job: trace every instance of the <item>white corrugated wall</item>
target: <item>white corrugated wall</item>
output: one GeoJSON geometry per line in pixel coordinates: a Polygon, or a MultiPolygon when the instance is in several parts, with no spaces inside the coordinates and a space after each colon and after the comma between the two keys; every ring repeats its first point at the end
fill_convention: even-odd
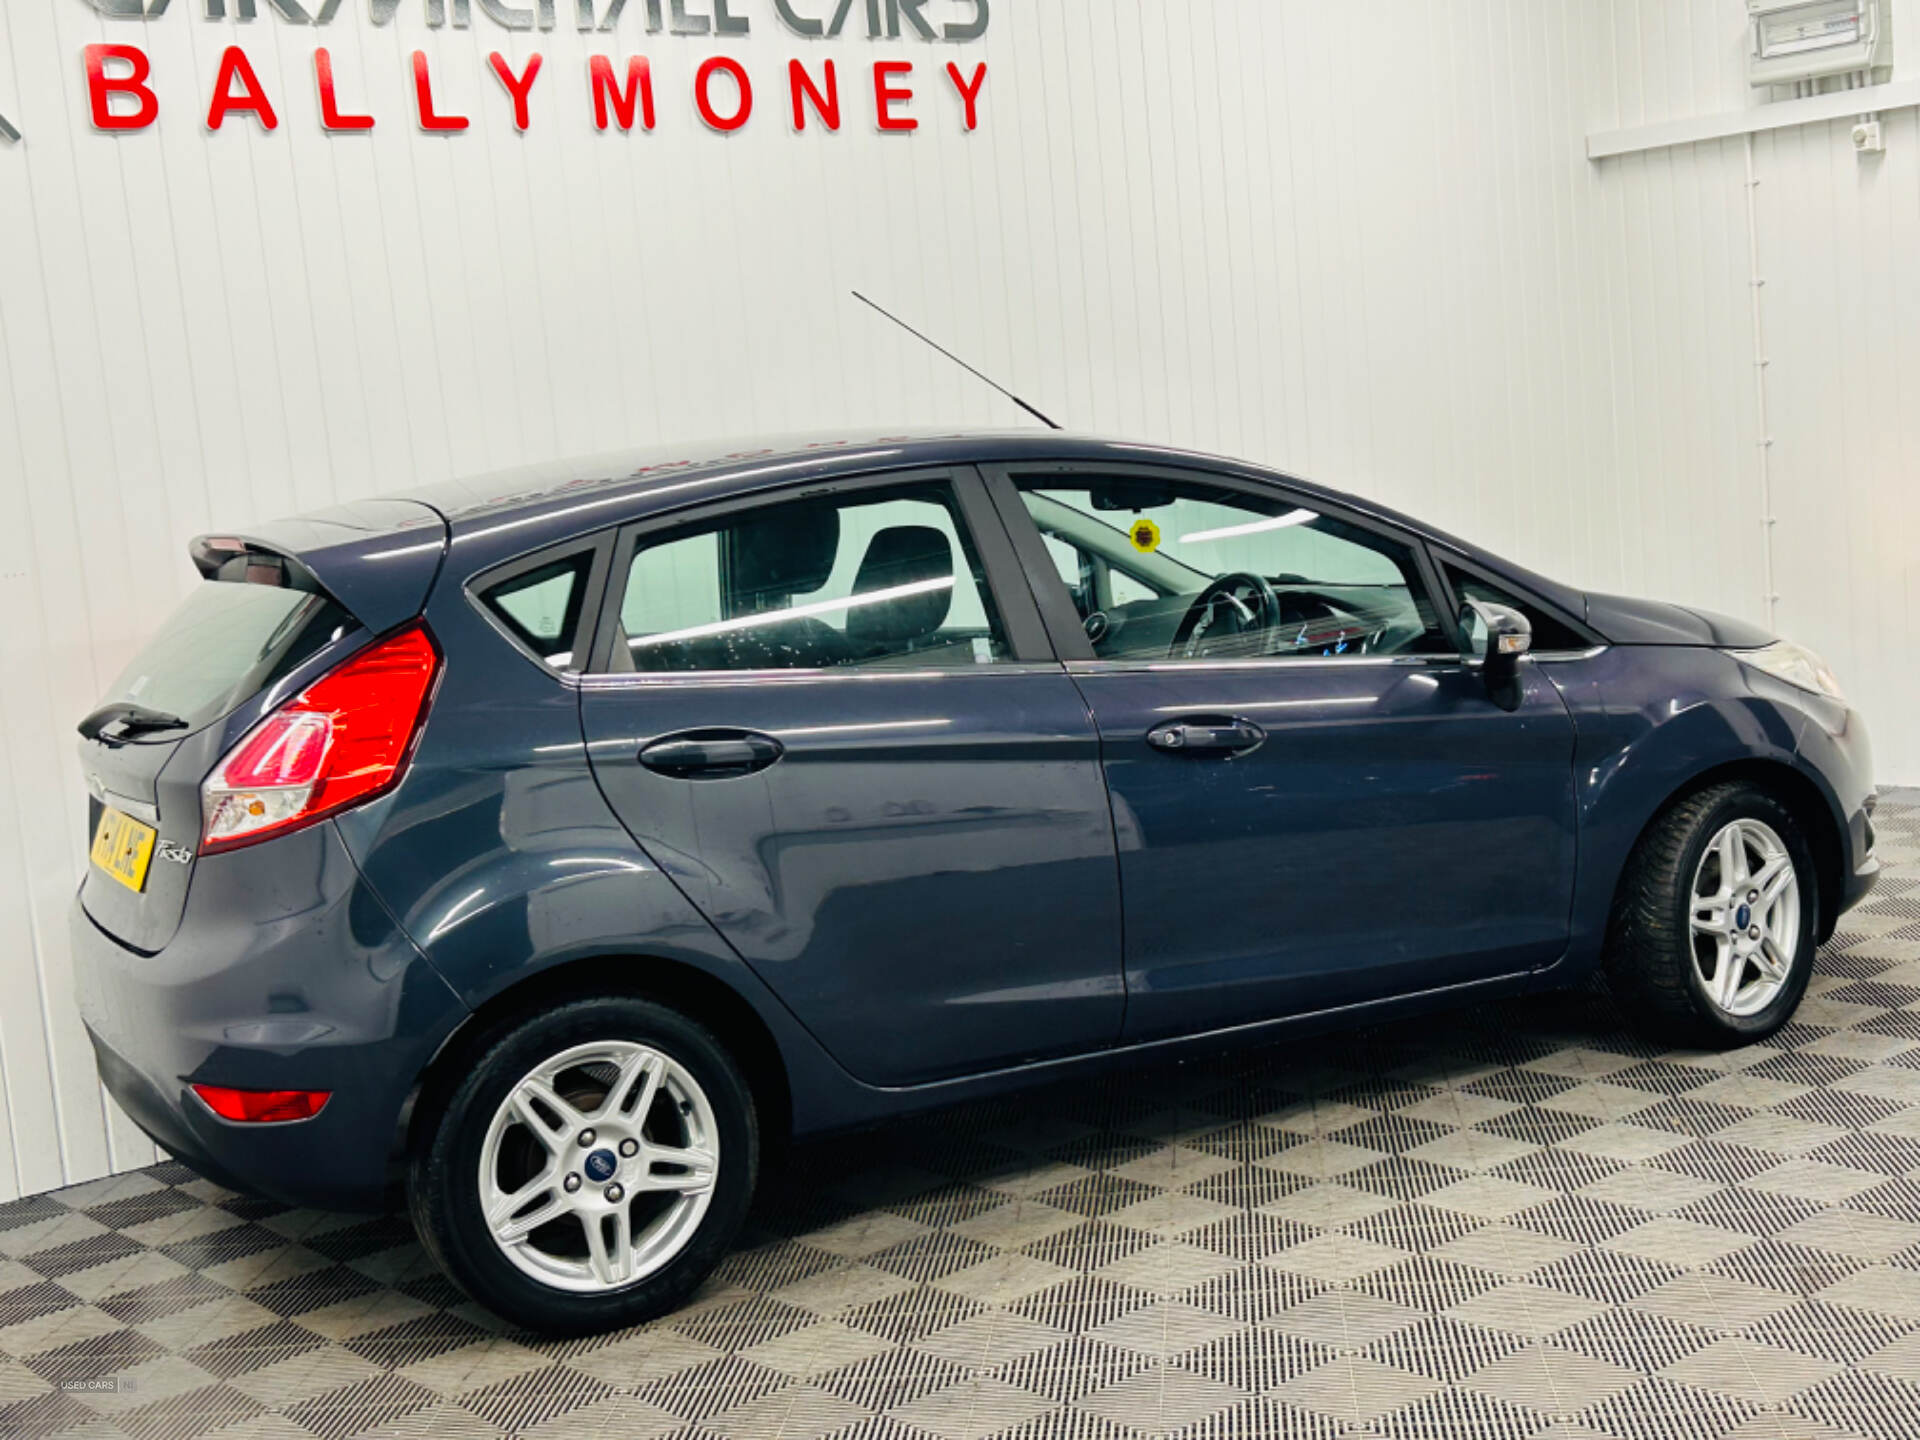
{"type": "MultiPolygon", "coordinates": [[[[1012,423],[1019,415],[846,300],[855,286],[894,306],[1074,426],[1251,456],[1403,507],[1579,584],[1668,596],[1758,618],[1765,606],[1744,140],[1730,139],[1591,164],[1586,133],[1743,105],[1741,0],[997,0],[982,44],[796,40],[751,2],[752,36],[724,43],[753,73],[760,112],[737,136],[706,134],[687,101],[691,69],[720,42],[644,34],[638,0],[614,37],[552,33],[428,30],[413,0],[379,30],[356,0],[326,29],[203,20],[186,0],[152,23],[103,20],[81,0],[0,2],[0,109],[27,137],[0,151],[0,1199],[151,1160],[153,1149],[103,1101],[70,996],[65,920],[86,840],[71,727],[191,577],[182,542],[194,532],[458,473],[685,436],[922,422],[1012,423]],[[153,130],[115,138],[89,128],[81,48],[98,41],[145,46],[163,111],[153,130]],[[653,136],[594,133],[583,74],[591,51],[652,56],[662,114],[653,136]],[[220,48],[239,37],[282,113],[278,131],[202,125],[220,48]],[[794,136],[785,117],[784,64],[790,56],[840,64],[849,120],[842,134],[794,136]],[[915,60],[919,134],[875,134],[865,65],[915,60]],[[371,136],[320,133],[310,52],[332,48],[343,96],[379,117],[371,136]],[[430,138],[411,124],[410,51],[428,52],[441,105],[475,117],[468,134],[430,138]],[[523,136],[484,60],[546,55],[523,136]],[[981,130],[967,136],[939,66],[988,61],[981,130]]],[[[1919,781],[1917,516],[1906,481],[1920,455],[1920,139],[1911,111],[1889,116],[1886,157],[1857,162],[1842,121],[1756,139],[1778,624],[1827,653],[1873,719],[1885,779],[1919,781]]]]}

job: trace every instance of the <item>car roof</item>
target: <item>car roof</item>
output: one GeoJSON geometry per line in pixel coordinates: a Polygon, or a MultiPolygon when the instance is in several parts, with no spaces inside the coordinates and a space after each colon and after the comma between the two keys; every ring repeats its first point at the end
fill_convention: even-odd
{"type": "Polygon", "coordinates": [[[550,517],[561,523],[581,515],[579,526],[560,524],[561,533],[597,526],[591,512],[613,511],[624,520],[691,503],[722,500],[761,489],[877,472],[975,464],[1087,461],[1202,468],[1279,481],[1329,500],[1433,534],[1430,528],[1359,499],[1246,462],[1174,448],[1059,431],[1025,430],[943,430],[862,434],[802,434],[619,451],[492,472],[407,490],[399,497],[426,503],[442,513],[457,534],[550,517]]]}
{"type": "Polygon", "coordinates": [[[610,525],[631,522],[675,507],[719,501],[763,490],[866,474],[964,465],[1096,462],[1198,469],[1285,485],[1298,492],[1408,529],[1514,580],[1576,616],[1584,615],[1584,597],[1569,587],[1537,575],[1397,511],[1267,467],[1195,451],[1061,430],[939,430],[787,435],[625,450],[504,470],[411,489],[399,497],[430,505],[446,519],[453,541],[475,559],[495,560],[525,554],[610,525]]]}

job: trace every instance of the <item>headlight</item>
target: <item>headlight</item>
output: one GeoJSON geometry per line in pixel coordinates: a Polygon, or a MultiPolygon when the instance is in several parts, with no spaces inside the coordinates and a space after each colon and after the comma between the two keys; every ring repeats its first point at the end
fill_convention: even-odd
{"type": "Polygon", "coordinates": [[[1846,698],[1835,675],[1819,656],[1806,648],[1788,641],[1778,641],[1763,648],[1734,652],[1745,662],[1799,688],[1822,694],[1844,704],[1846,698]]]}

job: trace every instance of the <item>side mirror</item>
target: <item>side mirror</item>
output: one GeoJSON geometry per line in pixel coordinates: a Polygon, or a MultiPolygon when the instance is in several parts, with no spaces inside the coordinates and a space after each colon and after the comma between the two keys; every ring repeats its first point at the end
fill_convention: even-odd
{"type": "Polygon", "coordinates": [[[1497,703],[1510,710],[1519,707],[1518,661],[1531,650],[1531,624],[1523,613],[1505,605],[1468,599],[1463,603],[1461,615],[1462,628],[1474,643],[1482,648],[1484,676],[1490,694],[1497,703]]]}

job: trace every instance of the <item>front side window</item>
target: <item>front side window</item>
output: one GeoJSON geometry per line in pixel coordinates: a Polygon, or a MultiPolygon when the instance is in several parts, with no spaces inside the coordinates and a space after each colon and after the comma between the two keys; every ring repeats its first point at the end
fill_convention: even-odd
{"type": "Polygon", "coordinates": [[[941,480],[774,503],[638,542],[625,578],[611,667],[617,670],[663,672],[882,667],[945,668],[994,664],[1009,659],[1010,650],[982,567],[950,484],[941,480]]]}
{"type": "Polygon", "coordinates": [[[1443,654],[1455,649],[1439,622],[1410,547],[1386,536],[1283,499],[1197,482],[1128,477],[1063,480],[1053,476],[1016,481],[1027,509],[1055,556],[1073,551],[1083,583],[1068,588],[1099,659],[1184,660],[1443,654]]]}

